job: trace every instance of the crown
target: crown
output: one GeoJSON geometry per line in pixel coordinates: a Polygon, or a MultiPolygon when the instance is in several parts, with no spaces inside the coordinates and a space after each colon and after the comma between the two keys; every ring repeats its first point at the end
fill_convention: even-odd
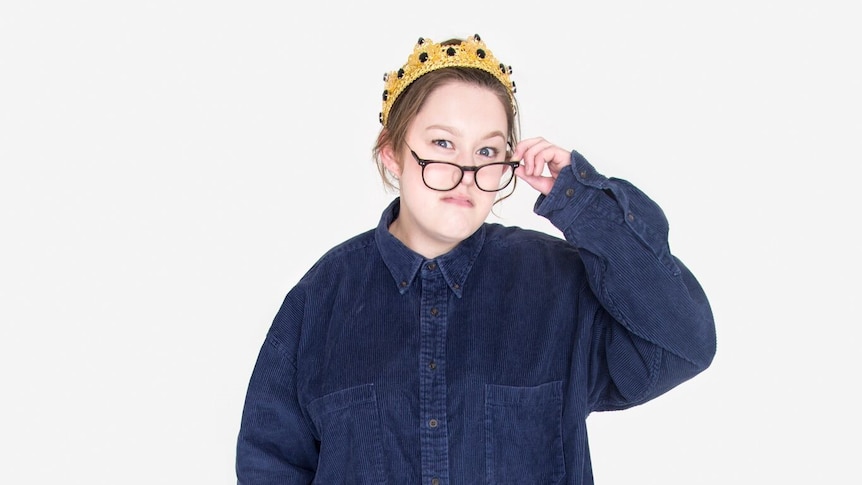
{"type": "Polygon", "coordinates": [[[403,67],[398,70],[384,74],[385,87],[382,97],[383,103],[379,118],[380,123],[386,127],[390,110],[397,99],[409,85],[428,72],[449,67],[465,67],[481,69],[491,74],[505,86],[515,107],[514,94],[516,90],[515,83],[511,79],[512,68],[500,62],[486,46],[479,36],[476,34],[463,40],[459,44],[447,45],[434,42],[426,38],[419,38],[412,53],[403,67]]]}

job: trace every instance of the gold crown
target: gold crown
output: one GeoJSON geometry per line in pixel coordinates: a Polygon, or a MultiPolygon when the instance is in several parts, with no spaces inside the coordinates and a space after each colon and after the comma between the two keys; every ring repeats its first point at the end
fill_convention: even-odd
{"type": "Polygon", "coordinates": [[[383,102],[382,110],[379,116],[379,122],[386,127],[390,110],[397,99],[409,85],[426,73],[439,69],[449,67],[467,67],[480,69],[491,74],[505,86],[515,107],[514,94],[516,90],[515,83],[511,79],[512,68],[500,62],[488,49],[477,33],[458,44],[448,45],[433,42],[426,38],[419,38],[413,52],[401,69],[384,74],[385,87],[382,98],[383,102]]]}

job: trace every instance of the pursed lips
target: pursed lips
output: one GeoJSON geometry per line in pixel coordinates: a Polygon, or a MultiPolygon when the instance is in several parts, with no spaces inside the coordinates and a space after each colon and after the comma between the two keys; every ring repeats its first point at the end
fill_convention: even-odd
{"type": "Polygon", "coordinates": [[[465,196],[449,196],[441,198],[444,202],[449,203],[463,207],[473,207],[474,204],[470,198],[465,196]]]}

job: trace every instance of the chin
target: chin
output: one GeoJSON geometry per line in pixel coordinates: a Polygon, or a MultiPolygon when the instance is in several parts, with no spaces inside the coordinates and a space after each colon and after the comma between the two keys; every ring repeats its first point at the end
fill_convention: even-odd
{"type": "Polygon", "coordinates": [[[481,225],[481,221],[477,223],[472,221],[468,222],[462,223],[453,223],[447,224],[445,228],[440,232],[443,236],[450,240],[459,242],[471,236],[481,225]]]}

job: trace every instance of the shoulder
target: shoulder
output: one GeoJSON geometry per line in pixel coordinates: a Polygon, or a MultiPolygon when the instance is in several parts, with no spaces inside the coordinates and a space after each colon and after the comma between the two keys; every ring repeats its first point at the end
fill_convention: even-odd
{"type": "Polygon", "coordinates": [[[369,249],[375,247],[374,228],[350,238],[326,251],[317,263],[333,260],[336,260],[340,258],[349,257],[354,253],[364,251],[369,249]]]}
{"type": "Polygon", "coordinates": [[[325,275],[334,272],[338,272],[349,267],[354,267],[357,261],[367,261],[370,253],[377,253],[374,234],[374,230],[369,230],[352,237],[326,251],[312,266],[304,276],[301,281],[318,278],[321,274],[325,275]]]}
{"type": "Polygon", "coordinates": [[[526,229],[516,226],[506,226],[495,223],[487,223],[486,228],[486,238],[485,245],[493,249],[502,249],[515,250],[521,248],[543,249],[553,252],[577,253],[577,249],[567,241],[560,237],[536,230],[526,229]]]}
{"type": "Polygon", "coordinates": [[[480,256],[483,262],[480,266],[489,269],[504,279],[530,278],[557,282],[568,281],[579,286],[584,280],[584,264],[577,247],[561,237],[535,230],[521,228],[516,226],[504,226],[490,223],[487,228],[485,244],[480,256]]]}
{"type": "Polygon", "coordinates": [[[299,341],[300,329],[307,316],[319,311],[327,305],[308,306],[309,298],[320,301],[330,295],[342,285],[354,285],[364,266],[375,261],[373,254],[377,253],[373,230],[369,230],[334,246],[323,254],[287,293],[273,322],[269,333],[274,342],[288,355],[296,351],[295,347],[287,347],[288,343],[295,345],[299,341]]]}
{"type": "Polygon", "coordinates": [[[291,303],[300,307],[307,296],[318,293],[342,281],[347,275],[354,273],[358,262],[365,262],[370,261],[369,254],[377,253],[373,230],[369,230],[348,239],[325,251],[300,278],[287,294],[285,303],[291,303]]]}

